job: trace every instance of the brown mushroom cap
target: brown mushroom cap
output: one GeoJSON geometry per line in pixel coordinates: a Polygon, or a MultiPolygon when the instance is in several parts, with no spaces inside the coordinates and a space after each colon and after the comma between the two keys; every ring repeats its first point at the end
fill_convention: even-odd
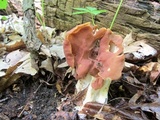
{"type": "Polygon", "coordinates": [[[89,72],[92,66],[93,66],[93,62],[92,59],[90,59],[91,50],[93,47],[95,43],[95,41],[102,37],[105,33],[106,29],[104,28],[100,29],[100,31],[94,33],[94,27],[89,24],[91,23],[86,23],[77,26],[68,32],[67,33],[64,43],[64,55],[65,53],[67,63],[73,68],[76,68],[76,76],[74,76],[78,79],[84,78],[89,72]]]}
{"type": "Polygon", "coordinates": [[[107,80],[105,79],[110,78],[111,80],[115,80],[120,78],[122,70],[124,66],[124,62],[125,58],[123,52],[123,48],[122,44],[123,40],[121,36],[119,35],[115,35],[111,30],[107,29],[106,33],[100,41],[100,49],[99,47],[98,55],[95,61],[94,65],[94,69],[97,69],[99,71],[98,74],[102,79],[97,78],[94,82],[93,84],[92,82],[92,87],[95,89],[101,88],[101,86],[103,82],[103,80],[107,80]],[[98,83],[97,85],[96,87],[96,83],[98,83]]]}
{"type": "Polygon", "coordinates": [[[100,76],[104,79],[106,79],[108,77],[112,79],[113,80],[118,79],[121,75],[122,70],[124,66],[124,61],[123,46],[122,44],[123,40],[121,36],[119,35],[115,35],[115,34],[111,32],[108,28],[104,36],[101,40],[100,43],[100,47],[99,52],[97,57],[97,61],[100,66],[96,64],[98,66],[96,67],[100,72],[97,74],[100,76]]]}
{"type": "Polygon", "coordinates": [[[90,74],[96,78],[92,84],[93,89],[98,89],[103,86],[103,82],[109,78],[109,79],[114,80],[118,79],[121,75],[122,70],[124,65],[124,58],[122,42],[123,40],[121,36],[119,35],[115,35],[112,31],[108,29],[102,28],[96,31],[93,26],[90,25],[90,23],[86,23],[77,26],[68,32],[64,41],[64,53],[66,57],[67,62],[71,67],[76,69],[76,76],[75,74],[76,79],[81,79],[85,78],[87,74],[90,74]],[[97,41],[99,41],[99,46],[98,48],[94,48],[97,41]],[[93,50],[94,52],[95,50],[98,55],[92,55],[93,50]]]}

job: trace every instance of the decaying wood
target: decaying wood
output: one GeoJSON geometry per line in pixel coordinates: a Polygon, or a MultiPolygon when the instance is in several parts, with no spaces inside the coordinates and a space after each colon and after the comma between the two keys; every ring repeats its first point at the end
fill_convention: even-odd
{"type": "MultiPolygon", "coordinates": [[[[123,5],[121,8],[113,28],[112,30],[124,36],[132,31],[133,32],[133,36],[135,40],[145,40],[149,43],[155,48],[159,50],[160,50],[160,4],[156,3],[157,2],[152,2],[149,0],[124,0],[123,5]]],[[[90,21],[91,21],[91,18],[89,14],[81,15],[72,15],[74,6],[75,7],[80,7],[91,6],[96,7],[99,9],[106,9],[108,13],[106,13],[99,15],[95,18],[96,22],[95,23],[100,27],[109,27],[114,15],[118,5],[119,1],[120,0],[52,0],[54,1],[49,0],[45,0],[45,16],[46,23],[48,26],[55,27],[60,30],[68,30],[75,26],[75,25],[90,21]]]]}

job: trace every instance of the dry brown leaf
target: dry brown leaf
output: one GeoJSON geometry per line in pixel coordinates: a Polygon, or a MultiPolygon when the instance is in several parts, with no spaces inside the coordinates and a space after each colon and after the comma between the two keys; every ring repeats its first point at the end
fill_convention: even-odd
{"type": "Polygon", "coordinates": [[[36,34],[40,41],[44,44],[46,44],[46,42],[43,34],[40,30],[36,30],[36,34]]]}
{"type": "Polygon", "coordinates": [[[61,80],[57,80],[56,83],[56,87],[59,93],[62,94],[62,90],[63,86],[62,85],[62,81],[61,80]]]}
{"type": "Polygon", "coordinates": [[[6,47],[4,43],[0,43],[0,56],[3,56],[6,52],[6,47]]]}
{"type": "Polygon", "coordinates": [[[21,36],[16,34],[12,34],[14,35],[10,35],[9,38],[11,41],[12,42],[7,43],[6,46],[8,52],[15,50],[20,49],[25,47],[25,45],[23,41],[21,36]]]}
{"type": "Polygon", "coordinates": [[[12,41],[7,44],[6,43],[6,48],[8,52],[9,52],[19,49],[25,48],[25,45],[22,39],[20,39],[12,41]]]}
{"type": "Polygon", "coordinates": [[[11,76],[9,75],[5,76],[1,78],[0,79],[0,91],[4,90],[5,89],[11,85],[18,79],[23,75],[20,74],[15,74],[11,76]]]}
{"type": "Polygon", "coordinates": [[[136,101],[144,94],[142,93],[144,92],[140,91],[138,92],[130,99],[129,103],[131,108],[134,109],[138,109],[136,108],[140,109],[139,108],[144,111],[150,112],[154,114],[156,114],[157,119],[159,120],[160,118],[160,112],[159,114],[160,110],[160,106],[159,108],[160,104],[160,96],[158,96],[157,100],[156,98],[154,102],[150,103],[138,103],[137,105],[136,101]]]}
{"type": "Polygon", "coordinates": [[[156,62],[152,62],[148,63],[138,69],[141,71],[146,72],[150,72],[150,81],[151,83],[156,84],[156,81],[160,74],[160,63],[156,62]]]}

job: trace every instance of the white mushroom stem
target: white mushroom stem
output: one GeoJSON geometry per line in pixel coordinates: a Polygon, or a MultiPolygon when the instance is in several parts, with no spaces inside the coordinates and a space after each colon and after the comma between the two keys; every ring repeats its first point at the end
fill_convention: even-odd
{"type": "Polygon", "coordinates": [[[83,79],[79,79],[76,85],[76,92],[78,93],[88,87],[91,82],[92,78],[93,77],[89,74],[87,74],[87,76],[83,79]]]}
{"type": "Polygon", "coordinates": [[[106,102],[107,100],[108,102],[108,93],[111,82],[111,79],[109,78],[105,79],[104,82],[103,86],[99,89],[96,90],[92,88],[91,83],[92,85],[92,83],[95,79],[93,76],[92,79],[88,88],[85,99],[83,102],[83,106],[84,105],[88,102],[95,102],[102,103],[102,104],[106,102]]]}

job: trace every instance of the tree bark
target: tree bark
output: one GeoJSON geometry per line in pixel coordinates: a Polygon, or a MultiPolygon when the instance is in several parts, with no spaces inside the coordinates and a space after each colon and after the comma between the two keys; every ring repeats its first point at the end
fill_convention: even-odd
{"type": "MultiPolygon", "coordinates": [[[[132,31],[133,35],[134,40],[145,40],[151,45],[158,50],[160,50],[160,5],[156,4],[154,4],[149,0],[124,0],[123,5],[120,10],[113,27],[112,29],[113,31],[118,33],[125,37],[127,33],[128,34],[132,31]]],[[[95,24],[99,26],[100,27],[104,27],[109,28],[109,27],[114,15],[120,0],[52,0],[54,1],[49,0],[45,0],[45,17],[46,25],[53,27],[55,27],[60,30],[69,30],[78,24],[91,21],[91,19],[90,14],[78,15],[73,15],[73,8],[76,7],[83,7],[90,6],[95,7],[99,9],[106,9],[108,13],[99,14],[101,15],[96,16],[95,20],[95,24]]]]}
{"type": "Polygon", "coordinates": [[[24,21],[24,30],[25,34],[23,36],[23,40],[29,51],[35,51],[39,50],[41,45],[42,45],[41,41],[37,38],[36,34],[35,25],[35,13],[34,0],[23,0],[23,4],[24,18],[23,17],[24,21]]]}

